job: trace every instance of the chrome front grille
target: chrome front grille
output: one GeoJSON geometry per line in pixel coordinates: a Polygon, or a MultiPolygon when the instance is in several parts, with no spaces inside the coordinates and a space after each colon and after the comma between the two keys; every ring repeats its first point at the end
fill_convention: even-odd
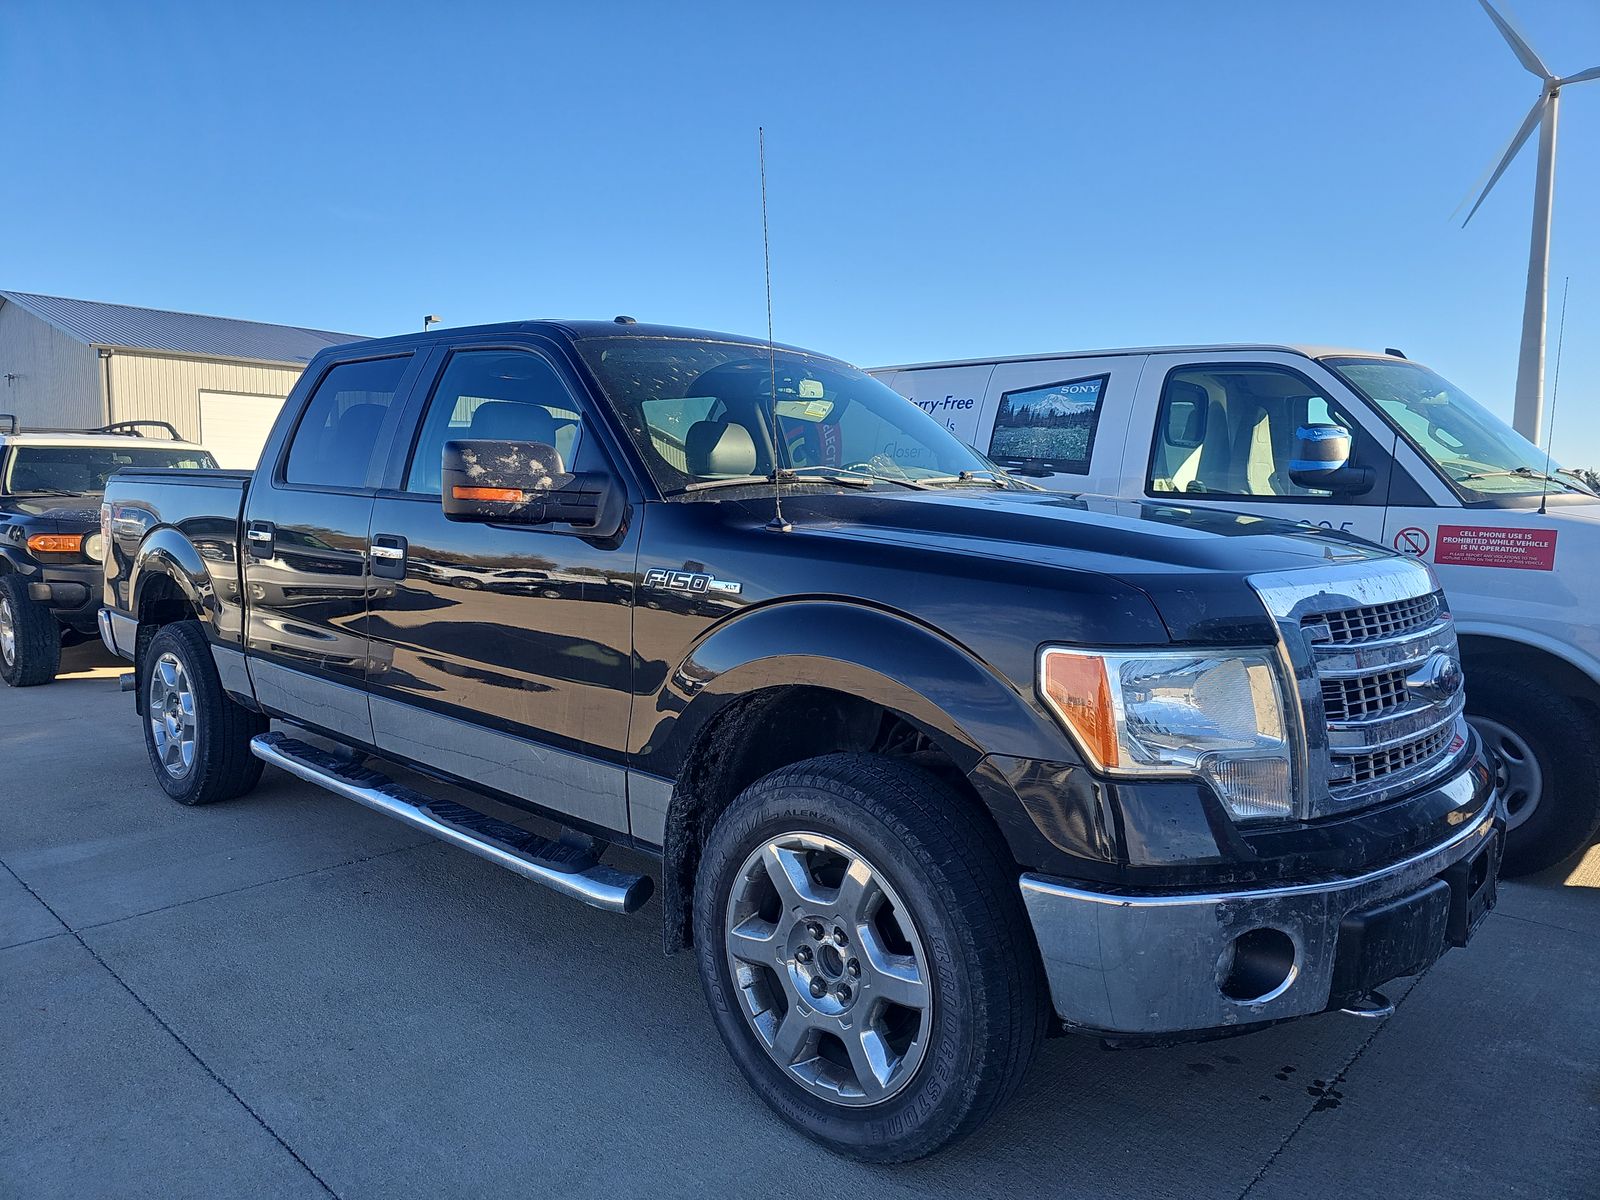
{"type": "Polygon", "coordinates": [[[1339,644],[1344,644],[1394,636],[1433,623],[1438,617],[1442,604],[1438,593],[1332,612],[1322,615],[1320,619],[1327,627],[1327,640],[1339,644]]]}
{"type": "Polygon", "coordinates": [[[1457,641],[1448,606],[1425,566],[1390,556],[1366,563],[1367,579],[1356,565],[1344,575],[1334,571],[1288,572],[1251,580],[1277,622],[1298,686],[1304,723],[1307,787],[1299,810],[1304,817],[1315,818],[1367,807],[1429,783],[1452,764],[1464,740],[1464,702],[1457,641]]]}

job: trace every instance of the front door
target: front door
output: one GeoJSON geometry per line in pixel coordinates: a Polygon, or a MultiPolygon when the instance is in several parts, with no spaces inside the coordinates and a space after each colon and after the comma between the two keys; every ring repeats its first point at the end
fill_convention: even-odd
{"type": "Polygon", "coordinates": [[[268,709],[291,713],[331,733],[369,743],[371,728],[365,691],[368,646],[365,625],[369,596],[388,585],[373,579],[368,567],[367,550],[377,471],[386,460],[393,429],[414,362],[410,354],[332,364],[323,374],[296,424],[283,441],[269,444],[246,499],[244,583],[251,676],[257,696],[268,709]]]}
{"type": "Polygon", "coordinates": [[[615,472],[580,401],[554,361],[527,347],[457,347],[443,362],[398,488],[379,493],[371,526],[376,570],[396,576],[389,591],[373,593],[371,701],[376,745],[400,757],[421,760],[484,787],[604,831],[626,831],[626,744],[630,703],[633,576],[639,536],[634,520],[613,540],[585,539],[554,528],[449,521],[439,504],[442,446],[453,439],[530,441],[554,444],[568,470],[615,472]]]}
{"type": "Polygon", "coordinates": [[[1145,497],[1195,507],[1218,507],[1349,533],[1380,543],[1384,537],[1384,513],[1393,467],[1395,435],[1314,362],[1304,359],[1280,362],[1228,352],[1200,361],[1152,355],[1143,373],[1132,428],[1153,432],[1128,438],[1123,470],[1131,490],[1141,485],[1145,497]],[[1372,468],[1372,485],[1359,495],[1335,495],[1296,484],[1291,476],[1299,429],[1309,425],[1340,425],[1352,434],[1350,464],[1372,468]]]}

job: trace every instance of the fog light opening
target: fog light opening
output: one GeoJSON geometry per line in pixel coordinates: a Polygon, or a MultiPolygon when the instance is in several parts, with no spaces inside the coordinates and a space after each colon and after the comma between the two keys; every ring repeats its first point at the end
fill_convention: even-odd
{"type": "Polygon", "coordinates": [[[1245,1003],[1258,1003],[1275,997],[1291,983],[1296,973],[1296,949],[1292,938],[1282,930],[1263,927],[1244,933],[1232,941],[1219,962],[1220,991],[1230,999],[1245,1003]]]}

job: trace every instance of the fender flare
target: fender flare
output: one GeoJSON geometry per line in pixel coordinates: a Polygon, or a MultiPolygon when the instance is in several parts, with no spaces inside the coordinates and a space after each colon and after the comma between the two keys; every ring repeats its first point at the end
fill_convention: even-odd
{"type": "Polygon", "coordinates": [[[845,601],[792,599],[751,608],[708,631],[670,675],[658,695],[658,712],[677,711],[648,769],[673,779],[714,717],[733,701],[757,691],[781,686],[815,686],[861,697],[913,720],[942,745],[964,772],[972,770],[987,753],[1074,760],[1078,756],[1064,733],[1016,686],[966,648],[902,613],[845,601]]]}
{"type": "Polygon", "coordinates": [[[213,624],[218,604],[208,566],[191,542],[177,528],[166,526],[155,529],[142,540],[128,571],[128,589],[133,615],[137,618],[151,580],[160,577],[168,578],[178,587],[200,620],[208,626],[213,624]]]}

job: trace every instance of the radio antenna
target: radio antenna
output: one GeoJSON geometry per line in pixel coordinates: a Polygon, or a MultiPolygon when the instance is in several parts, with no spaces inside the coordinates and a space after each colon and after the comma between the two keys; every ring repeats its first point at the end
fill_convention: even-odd
{"type": "Polygon", "coordinates": [[[1550,404],[1551,410],[1547,436],[1547,460],[1541,487],[1540,505],[1538,511],[1541,516],[1547,515],[1547,500],[1553,456],[1553,437],[1555,422],[1557,395],[1558,391],[1568,293],[1570,286],[1570,274],[1564,279],[1563,296],[1558,335],[1558,345],[1551,391],[1550,404]]]}
{"type": "Polygon", "coordinates": [[[780,430],[776,408],[776,375],[773,327],[771,273],[764,144],[764,127],[758,127],[758,153],[760,178],[763,243],[771,415],[772,479],[774,490],[774,516],[765,528],[774,532],[790,532],[793,526],[783,517],[781,506],[781,477],[782,467],[779,461],[779,444],[780,430]]]}

